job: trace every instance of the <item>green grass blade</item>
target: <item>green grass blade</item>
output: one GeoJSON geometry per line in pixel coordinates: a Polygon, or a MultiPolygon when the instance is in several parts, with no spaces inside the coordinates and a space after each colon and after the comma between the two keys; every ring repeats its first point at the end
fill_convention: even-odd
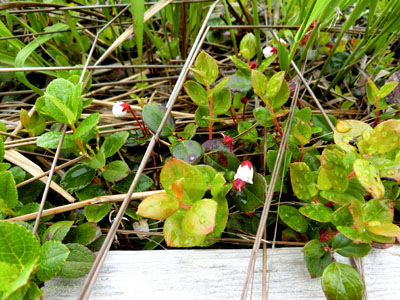
{"type": "Polygon", "coordinates": [[[143,0],[131,0],[131,12],[133,17],[133,21],[134,31],[136,43],[138,54],[139,62],[143,61],[142,60],[143,50],[143,43],[144,21],[144,15],[145,9],[143,0]]]}

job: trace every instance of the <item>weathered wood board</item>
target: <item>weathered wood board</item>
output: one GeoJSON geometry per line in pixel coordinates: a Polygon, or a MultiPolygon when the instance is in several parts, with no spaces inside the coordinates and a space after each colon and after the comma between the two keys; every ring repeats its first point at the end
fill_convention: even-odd
{"type": "MultiPolygon", "coordinates": [[[[250,255],[250,249],[227,250],[201,249],[200,250],[134,251],[114,251],[110,252],[100,273],[90,299],[95,300],[153,299],[196,300],[210,299],[225,300],[240,299],[241,293],[250,255]]],[[[325,299],[321,286],[320,278],[311,280],[305,266],[301,248],[280,248],[278,249],[268,249],[269,300],[278,300],[325,299]]],[[[373,249],[369,255],[364,259],[367,288],[369,300],[383,300],[400,299],[400,247],[396,246],[385,250],[373,249]]],[[[55,300],[65,300],[76,299],[84,278],[71,280],[56,278],[46,283],[44,290],[44,299],[55,300]]],[[[261,299],[262,250],[260,250],[257,262],[252,293],[252,299],[261,299]]],[[[349,259],[334,255],[338,262],[350,263],[349,259]]]]}

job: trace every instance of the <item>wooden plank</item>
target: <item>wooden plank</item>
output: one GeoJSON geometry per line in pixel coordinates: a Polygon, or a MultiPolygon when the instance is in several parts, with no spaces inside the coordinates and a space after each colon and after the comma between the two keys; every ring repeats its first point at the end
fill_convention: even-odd
{"type": "MultiPolygon", "coordinates": [[[[250,249],[226,250],[202,249],[200,250],[134,251],[111,251],[108,255],[91,296],[90,300],[159,299],[189,300],[230,299],[240,299],[241,292],[247,269],[250,253],[250,249]]],[[[269,300],[300,300],[304,299],[325,300],[321,287],[320,278],[311,279],[305,266],[301,248],[281,248],[277,249],[268,249],[269,300]]],[[[396,246],[383,250],[373,249],[365,259],[365,273],[369,300],[390,300],[399,299],[400,289],[400,282],[398,275],[400,271],[400,247],[396,246]]],[[[52,299],[65,300],[76,299],[83,279],[68,279],[56,278],[46,283],[43,289],[45,293],[44,299],[52,299]]],[[[262,271],[261,258],[262,250],[257,261],[253,289],[253,299],[261,299],[261,277],[262,271]]],[[[350,263],[350,259],[335,255],[337,262],[350,263]]]]}

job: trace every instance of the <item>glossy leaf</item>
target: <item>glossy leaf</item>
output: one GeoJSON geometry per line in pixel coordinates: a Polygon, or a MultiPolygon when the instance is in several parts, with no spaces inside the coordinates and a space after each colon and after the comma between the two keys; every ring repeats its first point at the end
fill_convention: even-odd
{"type": "Polygon", "coordinates": [[[378,98],[384,98],[390,94],[397,86],[399,82],[393,81],[383,84],[385,85],[381,87],[378,93],[378,98]]]}
{"type": "Polygon", "coordinates": [[[74,222],[72,221],[60,221],[55,223],[46,229],[46,230],[43,234],[41,240],[43,244],[44,242],[52,240],[59,241],[61,242],[65,237],[71,228],[74,222]]]}
{"type": "Polygon", "coordinates": [[[100,117],[99,113],[94,113],[90,115],[81,122],[76,129],[76,130],[73,135],[74,138],[77,138],[82,136],[88,132],[93,128],[96,126],[99,121],[99,117],[100,117]]]}
{"type": "Polygon", "coordinates": [[[194,71],[194,76],[195,78],[200,84],[205,85],[207,80],[207,84],[210,85],[215,82],[218,76],[218,67],[214,59],[209,55],[205,52],[203,50],[198,56],[195,61],[194,65],[194,69],[201,73],[203,75],[201,76],[195,72],[194,71]]]}
{"type": "Polygon", "coordinates": [[[191,236],[201,236],[213,232],[215,225],[215,219],[218,205],[217,202],[211,199],[202,199],[193,204],[191,208],[186,213],[182,220],[182,228],[185,233],[191,236]]]}
{"type": "Polygon", "coordinates": [[[195,119],[196,125],[197,125],[202,128],[204,128],[208,127],[209,123],[209,120],[205,119],[210,116],[209,106],[199,106],[196,110],[195,115],[195,119]]]}
{"type": "Polygon", "coordinates": [[[186,234],[183,230],[181,225],[184,217],[186,214],[185,210],[180,209],[172,215],[165,220],[163,230],[165,241],[168,247],[192,247],[200,245],[205,239],[207,235],[197,236],[190,236],[186,234]]]}
{"type": "Polygon", "coordinates": [[[359,243],[357,244],[340,233],[339,233],[333,237],[332,242],[332,247],[334,251],[343,256],[348,257],[355,257],[360,258],[365,256],[369,253],[371,249],[371,245],[366,243],[359,243]]]}
{"type": "MultiPolygon", "coordinates": [[[[112,187],[115,191],[122,193],[127,193],[136,173],[132,173],[122,180],[115,183],[112,187]]],[[[153,181],[150,177],[145,174],[141,174],[138,183],[135,188],[133,192],[142,192],[146,191],[153,185],[153,181]]]]}
{"type": "Polygon", "coordinates": [[[273,109],[277,109],[282,107],[281,106],[285,104],[289,98],[290,94],[290,90],[287,82],[285,81],[283,81],[282,85],[278,93],[274,96],[269,98],[271,104],[273,109]]]}
{"type": "Polygon", "coordinates": [[[290,174],[292,187],[295,194],[298,198],[303,200],[307,200],[311,198],[316,195],[318,191],[316,185],[314,181],[314,177],[309,167],[305,163],[301,162],[297,162],[290,165],[290,174]]]}
{"type": "Polygon", "coordinates": [[[259,71],[255,70],[252,70],[251,75],[251,80],[253,88],[257,95],[258,95],[263,98],[265,98],[264,97],[266,93],[267,83],[268,81],[264,74],[259,71]]]}
{"type": "Polygon", "coordinates": [[[231,106],[231,102],[232,102],[231,98],[231,94],[228,88],[224,87],[219,89],[214,92],[212,98],[213,110],[214,114],[218,115],[219,114],[223,114],[227,112],[231,106]]]}
{"type": "Polygon", "coordinates": [[[327,300],[362,300],[364,287],[362,280],[356,270],[349,266],[344,264],[335,262],[329,265],[324,271],[322,275],[322,287],[325,294],[327,300]]]}
{"type": "MultiPolygon", "coordinates": [[[[45,148],[53,149],[57,149],[62,134],[61,132],[51,131],[52,132],[47,132],[43,134],[36,140],[37,146],[45,148]]],[[[72,147],[76,146],[76,144],[72,136],[68,134],[65,134],[63,142],[62,149],[72,148],[72,147]]]]}
{"type": "Polygon", "coordinates": [[[400,146],[400,120],[390,119],[379,124],[374,128],[368,141],[368,143],[372,144],[378,153],[386,153],[400,146]]]}
{"type": "Polygon", "coordinates": [[[88,165],[90,168],[97,169],[101,168],[105,166],[106,160],[105,153],[102,151],[98,151],[96,155],[97,156],[91,157],[91,160],[89,160],[88,165]]]}
{"type": "Polygon", "coordinates": [[[239,210],[246,213],[251,212],[260,207],[264,204],[265,198],[266,186],[266,182],[263,176],[258,173],[254,173],[253,184],[246,183],[244,187],[239,191],[235,189],[232,190],[234,200],[236,205],[239,210]]]}
{"type": "Polygon", "coordinates": [[[348,177],[347,175],[347,171],[342,161],[344,154],[337,149],[331,149],[326,148],[323,152],[321,156],[321,166],[326,170],[326,174],[331,184],[333,189],[337,192],[342,193],[346,191],[348,187],[349,183],[348,177]]]}
{"type": "Polygon", "coordinates": [[[184,84],[184,88],[186,92],[194,103],[198,105],[207,105],[208,103],[208,99],[206,90],[199,84],[197,82],[193,81],[188,81],[184,84]]]}
{"type": "Polygon", "coordinates": [[[103,173],[103,175],[104,179],[110,182],[115,182],[121,180],[129,175],[130,171],[129,167],[128,166],[124,161],[116,160],[111,162],[106,166],[106,167],[103,173]]]}
{"type": "Polygon", "coordinates": [[[300,213],[305,216],[316,221],[324,223],[332,221],[331,220],[332,214],[332,210],[328,207],[325,206],[321,203],[312,203],[306,206],[302,206],[299,210],[300,213]]]}
{"type": "Polygon", "coordinates": [[[379,173],[375,167],[369,162],[365,160],[361,159],[357,159],[353,165],[356,175],[363,187],[370,193],[371,193],[374,198],[382,198],[385,192],[384,187],[379,176],[379,173]]]}
{"type": "Polygon", "coordinates": [[[328,250],[326,250],[326,248],[325,243],[322,242],[314,239],[314,240],[309,241],[303,248],[302,250],[304,254],[310,257],[320,258],[325,255],[328,250]]]}
{"type": "Polygon", "coordinates": [[[368,80],[366,87],[367,96],[368,100],[371,105],[376,106],[378,102],[378,89],[374,83],[369,77],[368,80]]]}
{"type": "Polygon", "coordinates": [[[280,71],[272,76],[268,82],[266,88],[266,92],[268,96],[269,97],[273,97],[277,96],[279,92],[282,87],[283,82],[285,81],[284,76],[285,78],[285,71],[280,71]]]}
{"type": "MultiPolygon", "coordinates": [[[[154,132],[156,132],[158,129],[165,114],[166,110],[164,106],[157,104],[149,104],[144,106],[142,112],[143,120],[148,128],[154,132]]],[[[175,130],[175,124],[173,118],[170,116],[168,116],[167,121],[162,130],[160,134],[161,137],[167,137],[172,135],[175,130]]]]}
{"type": "Polygon", "coordinates": [[[391,200],[385,200],[371,199],[363,205],[363,220],[366,222],[376,221],[385,222],[392,222],[394,213],[391,200]]]}
{"type": "Polygon", "coordinates": [[[172,185],[176,180],[181,178],[185,178],[184,192],[184,196],[181,200],[182,203],[190,205],[198,200],[202,199],[204,195],[207,188],[204,178],[199,170],[193,166],[179,159],[171,158],[164,166],[161,171],[160,180],[164,188],[168,193],[172,193],[172,185]]]}
{"type": "Polygon", "coordinates": [[[5,153],[4,142],[2,138],[1,137],[0,135],[0,162],[2,162],[4,158],[5,153]]]}
{"type": "Polygon", "coordinates": [[[349,143],[355,143],[357,138],[361,136],[365,131],[372,132],[372,127],[366,123],[356,120],[339,120],[335,127],[334,136],[334,140],[336,145],[347,151],[357,151],[356,147],[349,143]]]}
{"type": "Polygon", "coordinates": [[[292,134],[294,138],[296,138],[299,143],[303,146],[309,143],[310,141],[311,136],[312,132],[311,127],[306,123],[302,121],[299,121],[295,126],[292,134]]]}
{"type": "Polygon", "coordinates": [[[106,158],[107,158],[115,154],[122,147],[129,136],[129,132],[125,131],[119,131],[121,132],[116,132],[111,134],[110,136],[106,137],[100,148],[100,151],[104,152],[106,158]]]}
{"type": "Polygon", "coordinates": [[[258,107],[253,110],[253,114],[259,125],[269,128],[267,127],[273,127],[274,125],[273,116],[269,109],[265,107],[261,106],[262,107],[258,107]]]}
{"type": "Polygon", "coordinates": [[[304,257],[305,263],[309,273],[312,279],[313,278],[320,277],[327,266],[331,264],[333,259],[331,254],[329,250],[321,257],[312,257],[305,254],[304,257]]]}
{"type": "Polygon", "coordinates": [[[299,212],[295,207],[286,205],[280,205],[278,210],[279,216],[284,223],[294,230],[298,232],[303,233],[307,231],[308,225],[307,221],[306,220],[299,212]]]}
{"type": "Polygon", "coordinates": [[[13,208],[17,205],[18,201],[18,192],[17,190],[15,181],[12,174],[8,171],[2,171],[4,172],[0,172],[0,199],[4,200],[5,207],[12,209],[13,208]]]}
{"type": "Polygon", "coordinates": [[[169,194],[162,192],[150,196],[144,199],[139,205],[137,212],[138,215],[148,218],[159,220],[163,220],[171,216],[174,212],[178,210],[179,206],[179,202],[173,197],[169,194]]]}
{"type": "Polygon", "coordinates": [[[188,163],[193,164],[197,163],[201,158],[203,154],[203,148],[198,142],[190,140],[186,140],[176,144],[176,145],[172,147],[171,152],[171,153],[175,158],[180,159],[188,163]]]}
{"type": "Polygon", "coordinates": [[[368,223],[368,230],[374,234],[379,235],[381,235],[387,237],[396,237],[400,236],[400,227],[390,222],[385,222],[373,221],[368,223]]]}
{"type": "Polygon", "coordinates": [[[77,278],[85,275],[89,272],[93,262],[95,260],[95,256],[89,249],[84,246],[80,244],[73,243],[71,244],[66,244],[70,252],[66,261],[61,270],[57,275],[64,278],[77,278]]]}
{"type": "MultiPolygon", "coordinates": [[[[254,128],[242,136],[241,137],[240,139],[245,142],[253,143],[257,142],[258,138],[257,128],[254,128]]],[[[250,129],[253,125],[251,122],[245,121],[240,121],[238,125],[238,133],[240,134],[250,129]]]]}
{"type": "Polygon", "coordinates": [[[40,252],[40,259],[36,271],[37,278],[41,281],[45,281],[49,280],[55,276],[61,269],[65,262],[70,252],[68,248],[60,242],[52,240],[54,241],[48,241],[44,243],[41,247],[40,252]]]}
{"type": "Polygon", "coordinates": [[[101,236],[101,231],[99,226],[95,223],[86,222],[79,225],[72,231],[73,239],[74,243],[78,243],[84,245],[88,245],[101,236]]]}
{"type": "Polygon", "coordinates": [[[253,58],[255,56],[256,52],[257,42],[256,44],[256,39],[253,33],[247,33],[242,39],[240,43],[240,53],[245,59],[249,60],[253,58]]]}
{"type": "Polygon", "coordinates": [[[47,109],[52,117],[53,118],[57,121],[64,124],[73,124],[76,120],[75,116],[71,110],[60,100],[59,99],[52,96],[46,94],[45,99],[45,104],[47,109]]]}
{"type": "Polygon", "coordinates": [[[88,166],[86,165],[76,165],[69,169],[61,180],[60,182],[60,186],[70,193],[77,191],[82,189],[91,183],[95,175],[96,171],[88,166]]]}

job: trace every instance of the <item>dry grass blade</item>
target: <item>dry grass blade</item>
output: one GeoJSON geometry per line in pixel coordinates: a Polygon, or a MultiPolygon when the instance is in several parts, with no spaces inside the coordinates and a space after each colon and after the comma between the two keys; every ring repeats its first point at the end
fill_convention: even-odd
{"type": "MultiPolygon", "coordinates": [[[[33,176],[40,176],[44,173],[42,169],[37,165],[23,155],[18,152],[14,150],[6,150],[5,153],[4,159],[17,166],[23,169],[29,173],[33,176]]],[[[70,202],[75,202],[76,199],[67,192],[56,183],[51,181],[50,187],[55,191],[61,195],[70,202]]],[[[47,177],[43,177],[39,179],[39,180],[45,183],[47,182],[47,177]]]]}
{"type": "MultiPolygon", "coordinates": [[[[41,217],[53,215],[70,211],[92,205],[107,203],[111,203],[122,202],[125,198],[127,194],[120,194],[116,195],[109,195],[96,197],[86,200],[57,207],[49,209],[43,210],[41,217]]],[[[164,190],[158,190],[156,191],[150,191],[134,193],[131,195],[130,200],[139,200],[160,192],[164,192],[164,190]]],[[[8,219],[8,221],[29,221],[35,219],[38,213],[36,212],[8,219]]]]}

